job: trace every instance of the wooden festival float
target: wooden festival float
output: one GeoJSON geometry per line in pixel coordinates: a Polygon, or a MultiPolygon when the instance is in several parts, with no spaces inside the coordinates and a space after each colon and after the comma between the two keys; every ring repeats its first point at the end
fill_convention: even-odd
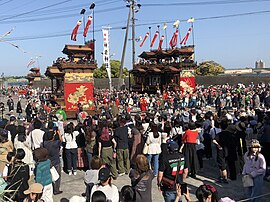
{"type": "Polygon", "coordinates": [[[29,69],[30,73],[29,72],[25,78],[28,80],[28,86],[32,86],[34,81],[40,81],[41,79],[40,72],[40,68],[38,67],[33,67],[35,68],[31,68],[30,71],[29,69]]]}
{"type": "Polygon", "coordinates": [[[155,93],[158,91],[170,90],[171,91],[182,90],[180,91],[190,92],[194,91],[196,85],[194,71],[198,65],[194,61],[194,45],[190,46],[183,46],[179,48],[175,48],[167,50],[153,50],[149,52],[143,52],[138,56],[140,57],[139,61],[129,73],[133,74],[135,84],[131,87],[133,91],[140,92],[155,93]]]}
{"type": "Polygon", "coordinates": [[[93,100],[94,94],[94,86],[93,71],[98,67],[94,59],[94,44],[91,40],[84,45],[65,45],[65,46],[62,52],[68,56],[68,58],[64,58],[60,57],[53,63],[53,65],[48,67],[45,73],[46,76],[51,79],[51,85],[52,93],[55,97],[57,103],[62,106],[62,108],[66,113],[68,118],[74,117],[78,108],[78,104],[80,103],[85,111],[91,112],[94,108],[94,104],[93,100]]]}

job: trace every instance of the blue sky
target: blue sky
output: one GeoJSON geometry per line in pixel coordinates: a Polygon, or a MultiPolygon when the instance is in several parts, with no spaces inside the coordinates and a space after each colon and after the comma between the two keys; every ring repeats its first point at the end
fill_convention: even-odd
{"type": "MultiPolygon", "coordinates": [[[[136,24],[144,24],[146,25],[136,27],[136,36],[143,38],[150,25],[152,28],[152,37],[157,29],[158,24],[162,27],[164,22],[170,22],[179,19],[181,36],[185,35],[187,30],[190,26],[185,20],[191,17],[197,19],[194,24],[194,28],[196,51],[196,60],[199,63],[205,60],[213,60],[221,64],[226,68],[233,68],[254,67],[255,61],[261,59],[266,62],[266,66],[270,67],[269,49],[270,45],[270,29],[269,24],[270,16],[270,0],[217,0],[213,1],[209,0],[169,0],[165,1],[157,0],[142,0],[138,1],[142,6],[140,10],[136,15],[136,24]],[[199,19],[204,18],[256,12],[269,11],[265,13],[224,18],[199,20],[199,19]],[[223,1],[225,4],[216,4],[198,5],[174,5],[178,3],[219,2],[223,1]],[[166,4],[163,6],[155,6],[149,4],[159,4],[166,4]]],[[[44,1],[38,0],[0,0],[0,36],[15,27],[13,32],[8,36],[3,38],[17,45],[29,53],[24,53],[4,42],[0,43],[1,62],[0,65],[0,73],[4,72],[7,75],[24,75],[28,72],[27,65],[31,57],[35,58],[35,54],[42,56],[39,60],[42,74],[57,57],[62,56],[62,50],[65,44],[79,44],[83,43],[83,39],[82,34],[78,34],[76,42],[70,40],[70,35],[77,21],[81,19],[80,10],[84,7],[87,11],[86,16],[90,13],[89,6],[93,1],[77,0],[48,0],[44,1]],[[61,35],[58,37],[51,37],[49,36],[61,35]],[[38,38],[36,39],[26,39],[28,38],[38,38]],[[47,6],[47,9],[42,9],[47,6]]],[[[125,31],[118,28],[126,26],[128,10],[125,6],[127,4],[122,0],[96,0],[95,15],[95,19],[96,56],[100,67],[102,63],[102,39],[101,26],[108,25],[112,27],[110,34],[110,52],[114,55],[112,59],[120,60],[121,56],[125,31]]],[[[125,66],[131,69],[131,41],[128,41],[125,66]]],[[[144,50],[149,50],[149,40],[147,40],[143,48],[139,48],[139,43],[136,44],[136,55],[138,55],[144,50]]],[[[174,30],[171,23],[167,23],[167,29],[168,41],[170,40],[174,30]]],[[[92,32],[89,32],[87,38],[92,39],[92,32]]],[[[191,36],[188,41],[188,44],[192,44],[191,36]]],[[[83,25],[79,28],[82,32],[83,25]]],[[[157,40],[154,47],[157,47],[157,40]]]]}

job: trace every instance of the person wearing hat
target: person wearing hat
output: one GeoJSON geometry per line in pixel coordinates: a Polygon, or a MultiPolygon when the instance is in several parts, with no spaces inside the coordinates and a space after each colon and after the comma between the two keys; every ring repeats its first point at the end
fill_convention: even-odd
{"type": "MultiPolygon", "coordinates": [[[[249,141],[248,146],[248,151],[246,152],[244,157],[245,161],[242,174],[244,175],[248,175],[252,177],[254,186],[248,187],[247,188],[248,194],[248,198],[251,198],[256,197],[261,195],[262,191],[263,183],[263,179],[266,172],[266,162],[264,156],[260,153],[261,147],[261,146],[258,140],[254,139],[253,139],[249,141]]],[[[259,202],[259,198],[255,200],[259,202]]]]}
{"type": "Polygon", "coordinates": [[[164,154],[160,156],[159,163],[159,170],[157,180],[158,189],[162,191],[163,191],[163,195],[165,202],[170,202],[175,200],[177,194],[176,189],[176,184],[180,184],[183,183],[184,158],[184,156],[180,153],[179,152],[179,148],[178,144],[174,141],[168,140],[170,141],[166,144],[168,152],[166,155],[164,150],[164,154]],[[164,182],[169,180],[171,181],[175,181],[176,183],[173,187],[169,186],[168,185],[168,184],[164,182]]]}
{"type": "Polygon", "coordinates": [[[98,179],[100,181],[98,184],[94,185],[91,191],[91,197],[89,198],[92,198],[93,193],[98,190],[103,192],[106,196],[107,200],[109,200],[112,202],[118,202],[119,200],[119,194],[118,190],[116,186],[112,184],[112,177],[109,168],[105,167],[99,170],[98,179]]]}
{"type": "Polygon", "coordinates": [[[33,183],[33,185],[32,183],[28,189],[24,191],[24,194],[28,196],[22,201],[25,202],[42,202],[41,198],[43,190],[43,186],[39,183],[33,183]]]}

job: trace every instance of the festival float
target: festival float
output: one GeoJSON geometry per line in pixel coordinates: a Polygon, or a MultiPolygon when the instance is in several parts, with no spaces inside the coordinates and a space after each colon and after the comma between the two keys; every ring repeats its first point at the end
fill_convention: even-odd
{"type": "MultiPolygon", "coordinates": [[[[68,57],[59,57],[52,65],[47,68],[45,75],[51,80],[51,84],[52,94],[54,97],[54,99],[62,108],[66,113],[67,118],[74,118],[78,109],[78,105],[80,104],[84,111],[89,113],[93,112],[95,108],[94,103],[94,84],[93,73],[97,66],[95,59],[95,39],[86,42],[82,45],[65,45],[65,46],[62,52],[68,57]]],[[[76,41],[78,30],[83,21],[79,20],[76,25],[72,32],[71,36],[71,40],[76,41]]],[[[86,25],[84,25],[84,30],[83,35],[85,40],[88,30],[91,24],[92,18],[91,14],[88,18],[86,25]]],[[[81,14],[85,14],[85,9],[81,10],[81,14]]]]}
{"type": "Polygon", "coordinates": [[[63,52],[69,58],[59,58],[52,64],[54,65],[48,67],[45,73],[46,76],[51,79],[51,85],[52,93],[55,97],[57,102],[67,114],[67,117],[74,117],[78,108],[78,104],[80,103],[85,111],[90,111],[94,110],[94,104],[93,100],[94,94],[94,85],[93,72],[97,67],[97,65],[93,59],[94,49],[94,45],[92,41],[82,45],[65,45],[63,52]]]}
{"type": "MultiPolygon", "coordinates": [[[[176,28],[176,29],[170,42],[170,48],[166,49],[162,49],[162,45],[164,40],[164,35],[159,36],[160,31],[157,31],[152,39],[150,39],[150,46],[151,50],[142,52],[139,56],[139,62],[135,64],[133,68],[130,72],[133,76],[134,80],[134,85],[131,86],[131,90],[142,93],[153,93],[162,92],[166,90],[175,91],[180,91],[190,93],[194,91],[196,86],[194,70],[196,69],[197,65],[194,59],[194,45],[186,45],[188,39],[193,27],[194,18],[190,18],[188,22],[192,24],[184,38],[180,42],[180,48],[177,43],[179,35],[179,31],[177,21],[173,24],[176,28]],[[153,46],[158,36],[160,37],[159,44],[157,49],[152,49],[153,46]]],[[[141,48],[145,41],[149,36],[149,32],[147,32],[145,36],[140,45],[141,48]]]]}
{"type": "Polygon", "coordinates": [[[28,85],[31,86],[32,86],[34,81],[40,81],[41,79],[40,72],[40,68],[38,67],[34,67],[29,70],[30,72],[30,74],[29,72],[25,78],[28,80],[28,85]]]}

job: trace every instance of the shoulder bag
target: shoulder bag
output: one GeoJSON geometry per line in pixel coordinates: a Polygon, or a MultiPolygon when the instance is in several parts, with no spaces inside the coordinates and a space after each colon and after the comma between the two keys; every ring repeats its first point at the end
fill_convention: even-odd
{"type": "Polygon", "coordinates": [[[55,182],[59,179],[60,176],[59,175],[55,167],[53,165],[50,169],[50,172],[52,177],[52,181],[55,182]]]}
{"type": "Polygon", "coordinates": [[[242,179],[243,187],[253,187],[254,185],[253,179],[249,174],[248,176],[247,174],[243,176],[242,179]]]}
{"type": "Polygon", "coordinates": [[[149,144],[145,143],[143,149],[143,154],[148,154],[149,148],[149,144]]]}
{"type": "Polygon", "coordinates": [[[162,178],[161,182],[161,186],[165,186],[169,188],[169,189],[173,189],[174,188],[179,174],[180,164],[181,158],[178,162],[177,167],[177,172],[174,180],[172,180],[164,176],[162,178]]]}

